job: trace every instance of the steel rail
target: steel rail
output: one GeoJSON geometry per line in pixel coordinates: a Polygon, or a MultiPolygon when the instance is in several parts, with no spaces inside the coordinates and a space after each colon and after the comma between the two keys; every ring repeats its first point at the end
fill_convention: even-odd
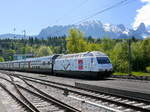
{"type": "MultiPolygon", "coordinates": [[[[60,106],[63,110],[64,109],[69,112],[81,112],[81,111],[71,107],[72,106],[67,106],[65,103],[65,106],[63,102],[60,103],[60,101],[54,98],[49,98],[48,95],[48,93],[46,97],[45,95],[46,93],[45,93],[41,91],[40,93],[44,93],[44,95],[37,93],[30,90],[22,86],[17,84],[18,87],[24,90],[37,96],[40,98],[41,98],[51,103],[53,103],[57,105],[59,105],[59,108],[60,106]]],[[[38,91],[40,91],[39,89],[38,91]]],[[[36,87],[36,89],[37,89],[37,88],[36,87]]]]}
{"type": "Polygon", "coordinates": [[[1,82],[0,85],[11,97],[19,103],[20,103],[23,108],[26,108],[24,109],[30,112],[37,112],[31,108],[18,98],[5,87],[5,84],[4,86],[1,82]]]}
{"type": "Polygon", "coordinates": [[[139,98],[136,98],[132,97],[119,94],[114,94],[110,93],[102,92],[99,91],[86,89],[74,86],[67,84],[65,84],[57,82],[46,80],[41,79],[37,78],[29,77],[31,76],[26,76],[18,74],[10,74],[14,76],[20,76],[25,78],[23,79],[34,81],[30,79],[32,79],[41,81],[46,82],[53,84],[64,86],[73,88],[77,89],[81,89],[87,91],[95,92],[100,94],[104,94],[111,95],[111,96],[123,98],[133,100],[139,102],[147,103],[150,104],[150,101],[148,100],[143,99],[139,98]]]}
{"type": "MultiPolygon", "coordinates": [[[[21,78],[20,79],[22,80],[29,86],[34,89],[38,92],[41,94],[39,94],[34,92],[28,89],[27,89],[20,85],[16,84],[15,83],[16,87],[18,87],[27,91],[30,93],[31,93],[39,97],[48,101],[49,102],[51,102],[55,104],[60,106],[60,107],[65,109],[66,110],[70,112],[81,112],[81,111],[65,103],[60,101],[53,97],[42,91],[38,89],[32,85],[31,85],[21,78]]],[[[9,83],[13,83],[13,82],[8,80],[4,78],[5,80],[11,82],[9,83]]],[[[9,74],[5,74],[7,75],[10,77],[12,76],[9,76],[9,74]]]]}
{"type": "Polygon", "coordinates": [[[79,112],[80,111],[75,108],[71,106],[60,101],[46,93],[40,90],[34,86],[28,83],[28,82],[21,78],[27,85],[34,89],[41,94],[55,101],[57,101],[55,102],[62,106],[75,112],[79,112]]]}
{"type": "Polygon", "coordinates": [[[41,111],[37,109],[26,97],[22,94],[17,85],[17,83],[16,85],[12,77],[13,76],[9,76],[11,80],[11,82],[14,86],[18,93],[27,104],[29,104],[29,106],[37,112],[39,112],[41,111]]]}
{"type": "MultiPolygon", "coordinates": [[[[115,101],[104,98],[91,95],[90,95],[76,91],[71,90],[57,86],[53,85],[52,86],[53,82],[54,81],[50,81],[36,78],[26,76],[18,74],[13,74],[15,73],[11,74],[12,75],[17,77],[19,76],[24,77],[24,79],[35,82],[46,85],[52,87],[60,89],[66,91],[82,95],[86,96],[100,100],[107,102],[111,102],[111,103],[115,104],[129,108],[131,108],[138,111],[150,111],[149,109],[144,108],[128,104],[115,101]],[[38,80],[50,83],[52,83],[52,84],[48,84],[36,81],[35,80],[38,80]],[[31,80],[31,78],[34,79],[34,80],[31,80]]],[[[126,97],[122,96],[124,97],[121,96],[121,97],[117,95],[105,93],[103,92],[92,91],[87,89],[83,89],[78,87],[76,87],[69,85],[60,83],[54,82],[54,84],[61,85],[69,87],[73,87],[73,88],[85,90],[93,92],[102,93],[100,94],[105,94],[117,97],[129,99],[134,101],[138,101],[146,103],[148,103],[150,102],[146,100],[146,101],[141,99],[129,98],[125,96],[126,97]]]]}
{"type": "MultiPolygon", "coordinates": [[[[81,95],[93,98],[98,100],[102,100],[103,101],[112,103],[120,106],[124,106],[124,107],[133,109],[137,111],[145,111],[143,112],[147,111],[150,111],[149,109],[143,108],[136,106],[124,103],[116,101],[115,101],[108,99],[96,96],[83,93],[73,90],[71,90],[61,87],[50,84],[48,84],[41,82],[36,81],[31,79],[26,79],[26,78],[24,79],[28,80],[39,83],[45,85],[59,89],[61,89],[61,90],[70,92],[81,95]]],[[[140,102],[142,102],[141,100],[140,102]]]]}
{"type": "Polygon", "coordinates": [[[5,78],[1,77],[0,78],[5,80],[14,85],[15,88],[17,92],[24,101],[25,103],[29,105],[29,107],[30,107],[36,112],[40,112],[27,98],[22,94],[18,87],[14,82],[11,76],[10,77],[11,81],[5,78]]]}
{"type": "MultiPolygon", "coordinates": [[[[55,98],[54,98],[40,90],[36,88],[31,86],[32,85],[28,85],[30,86],[37,91],[41,93],[42,94],[39,94],[28,89],[18,84],[16,84],[17,88],[20,88],[30,93],[31,93],[36,96],[42,99],[44,99],[49,102],[52,103],[53,103],[60,106],[63,110],[64,107],[65,109],[66,110],[70,112],[81,112],[81,111],[74,108],[60,101],[55,98]],[[43,94],[45,95],[42,95],[43,94]]],[[[13,84],[13,82],[9,80],[2,77],[0,77],[1,78],[13,84]]]]}

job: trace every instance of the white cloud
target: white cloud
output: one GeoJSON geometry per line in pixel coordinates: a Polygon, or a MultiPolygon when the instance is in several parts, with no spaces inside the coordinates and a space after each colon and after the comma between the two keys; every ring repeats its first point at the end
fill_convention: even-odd
{"type": "Polygon", "coordinates": [[[143,2],[150,2],[150,0],[140,0],[143,2]]]}
{"type": "Polygon", "coordinates": [[[146,2],[146,4],[141,8],[137,10],[137,14],[135,18],[135,20],[133,24],[134,29],[135,28],[139,26],[139,24],[143,22],[146,26],[150,26],[150,0],[141,0],[141,2],[146,2]]]}

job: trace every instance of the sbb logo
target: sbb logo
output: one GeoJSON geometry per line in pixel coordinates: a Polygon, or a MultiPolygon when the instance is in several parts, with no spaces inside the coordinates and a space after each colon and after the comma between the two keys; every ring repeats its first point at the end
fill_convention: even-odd
{"type": "Polygon", "coordinates": [[[83,60],[78,60],[78,69],[81,70],[83,69],[83,60]]]}

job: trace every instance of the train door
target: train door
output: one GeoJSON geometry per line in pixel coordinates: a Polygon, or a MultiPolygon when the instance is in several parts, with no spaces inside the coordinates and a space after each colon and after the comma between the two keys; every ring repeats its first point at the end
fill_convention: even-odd
{"type": "Polygon", "coordinates": [[[90,68],[91,64],[90,66],[89,58],[87,57],[82,58],[84,59],[84,64],[83,68],[84,66],[84,71],[90,71],[90,68]]]}
{"type": "Polygon", "coordinates": [[[19,64],[19,70],[20,68],[20,62],[18,62],[19,64]]]}
{"type": "Polygon", "coordinates": [[[28,63],[28,69],[32,68],[31,67],[30,63],[31,64],[30,60],[28,63]]]}
{"type": "Polygon", "coordinates": [[[90,71],[93,71],[95,69],[94,64],[94,58],[92,57],[88,59],[90,59],[89,63],[90,65],[90,71]]]}

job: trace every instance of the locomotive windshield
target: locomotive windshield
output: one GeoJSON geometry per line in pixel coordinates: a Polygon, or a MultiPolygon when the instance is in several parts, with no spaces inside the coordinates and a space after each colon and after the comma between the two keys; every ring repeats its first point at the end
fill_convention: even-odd
{"type": "Polygon", "coordinates": [[[107,58],[109,57],[97,57],[98,64],[109,64],[110,62],[111,61],[107,58]]]}

